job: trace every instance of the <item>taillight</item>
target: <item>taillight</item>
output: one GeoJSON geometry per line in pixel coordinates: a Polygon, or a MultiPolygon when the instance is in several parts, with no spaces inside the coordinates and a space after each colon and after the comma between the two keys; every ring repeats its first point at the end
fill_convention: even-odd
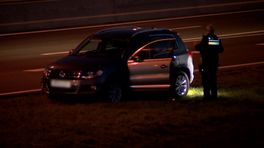
{"type": "Polygon", "coordinates": [[[191,58],[192,56],[192,51],[188,51],[188,54],[191,58]]]}

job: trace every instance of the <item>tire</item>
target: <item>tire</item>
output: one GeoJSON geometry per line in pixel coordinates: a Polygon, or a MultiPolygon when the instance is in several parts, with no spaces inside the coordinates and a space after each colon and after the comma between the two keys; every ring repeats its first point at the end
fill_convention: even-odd
{"type": "Polygon", "coordinates": [[[50,94],[47,94],[48,99],[52,100],[56,100],[58,97],[58,96],[52,93],[48,93],[50,94]]]}
{"type": "Polygon", "coordinates": [[[42,89],[42,94],[47,96],[48,99],[55,99],[56,96],[52,93],[49,91],[49,89],[48,85],[43,83],[42,87],[41,91],[42,89]]]}
{"type": "Polygon", "coordinates": [[[116,103],[121,101],[123,97],[123,89],[119,86],[121,85],[108,85],[106,88],[105,94],[106,92],[106,98],[112,102],[112,103],[116,103]]]}
{"type": "Polygon", "coordinates": [[[175,76],[172,83],[172,90],[173,94],[176,98],[180,98],[185,97],[188,93],[190,85],[190,81],[186,73],[184,72],[177,72],[175,76]]]}

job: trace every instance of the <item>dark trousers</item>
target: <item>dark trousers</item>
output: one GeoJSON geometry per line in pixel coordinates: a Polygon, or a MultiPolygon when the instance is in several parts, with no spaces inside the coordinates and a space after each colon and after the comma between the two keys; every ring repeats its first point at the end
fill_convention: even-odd
{"type": "Polygon", "coordinates": [[[201,71],[202,78],[202,82],[204,90],[204,98],[208,99],[209,98],[217,98],[217,68],[203,68],[201,71]]]}

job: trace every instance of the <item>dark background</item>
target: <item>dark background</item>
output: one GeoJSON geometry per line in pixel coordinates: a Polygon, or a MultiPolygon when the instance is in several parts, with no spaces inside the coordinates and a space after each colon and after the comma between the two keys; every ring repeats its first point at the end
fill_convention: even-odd
{"type": "MultiPolygon", "coordinates": [[[[264,147],[264,98],[264,81],[263,77],[264,69],[264,24],[263,20],[264,12],[264,0],[151,0],[90,0],[85,1],[41,0],[0,0],[0,147],[153,147],[264,147]],[[211,101],[203,101],[203,92],[199,73],[195,71],[195,78],[186,97],[178,100],[168,97],[165,93],[151,91],[145,94],[133,94],[130,99],[124,100],[116,104],[105,101],[97,100],[90,96],[81,99],[77,97],[68,100],[62,97],[52,101],[40,93],[40,80],[45,66],[54,61],[67,55],[69,50],[74,48],[88,35],[102,29],[116,27],[132,26],[169,28],[179,33],[190,50],[194,50],[194,46],[201,38],[204,31],[204,26],[211,23],[215,25],[216,32],[222,39],[225,51],[220,57],[220,65],[218,74],[219,100],[211,101]]],[[[199,52],[192,52],[196,71],[200,60],[199,52]]]]}
{"type": "Polygon", "coordinates": [[[255,4],[257,3],[247,3],[240,5],[231,5],[225,6],[226,2],[230,3],[235,2],[244,2],[240,0],[163,0],[2,0],[0,3],[0,33],[25,31],[34,30],[58,28],[79,26],[119,22],[140,20],[170,17],[203,14],[219,12],[245,10],[250,9],[263,8],[263,3],[255,4]],[[214,6],[214,4],[224,4],[221,6],[214,6]],[[151,9],[151,12],[147,11],[151,9]]]}

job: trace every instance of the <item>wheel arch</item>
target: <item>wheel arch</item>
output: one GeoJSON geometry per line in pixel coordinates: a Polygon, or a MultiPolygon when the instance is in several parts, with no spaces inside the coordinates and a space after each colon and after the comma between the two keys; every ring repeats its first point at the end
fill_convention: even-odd
{"type": "Polygon", "coordinates": [[[173,67],[171,70],[170,75],[170,79],[173,79],[176,75],[176,74],[180,72],[184,72],[188,77],[189,81],[191,76],[190,71],[186,66],[182,65],[181,66],[173,67]]]}

